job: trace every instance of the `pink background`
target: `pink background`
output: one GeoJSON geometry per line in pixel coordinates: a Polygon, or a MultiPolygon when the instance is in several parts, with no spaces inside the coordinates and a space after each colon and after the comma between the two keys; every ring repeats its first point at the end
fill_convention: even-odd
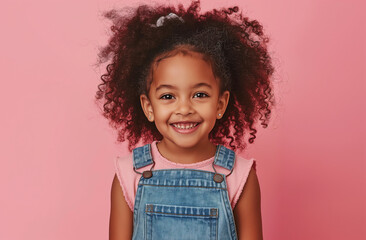
{"type": "MultiPolygon", "coordinates": [[[[93,101],[100,75],[105,69],[92,67],[96,60],[97,48],[106,43],[109,22],[101,17],[100,13],[113,7],[123,6],[132,1],[51,1],[47,0],[25,1],[4,0],[1,5],[0,23],[1,35],[1,106],[0,225],[0,239],[12,240],[29,239],[108,239],[108,232],[110,188],[114,172],[112,159],[126,152],[126,145],[116,144],[116,134],[101,116],[93,101]]],[[[249,0],[245,1],[202,1],[202,9],[239,4],[250,17],[258,19],[271,37],[270,49],[277,69],[275,76],[278,106],[268,129],[258,128],[259,132],[254,144],[249,146],[245,156],[255,157],[257,161],[257,172],[261,186],[264,239],[278,240],[333,239],[366,239],[365,204],[366,200],[365,161],[365,71],[366,67],[365,34],[365,19],[361,17],[361,10],[366,7],[362,1],[319,0],[299,1],[284,0],[272,1],[249,0]]],[[[188,6],[190,1],[185,0],[183,5],[188,6]]]]}

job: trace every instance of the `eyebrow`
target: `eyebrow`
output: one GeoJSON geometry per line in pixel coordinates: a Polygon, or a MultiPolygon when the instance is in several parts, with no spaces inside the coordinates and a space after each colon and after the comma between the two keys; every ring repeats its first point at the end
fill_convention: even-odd
{"type": "MultiPolygon", "coordinates": [[[[156,91],[157,91],[163,88],[173,89],[177,89],[177,87],[171,85],[165,84],[161,84],[163,85],[159,85],[156,89],[156,91]]],[[[205,86],[211,89],[213,88],[208,84],[206,83],[199,83],[195,85],[194,84],[193,88],[197,88],[200,87],[205,86]]]]}

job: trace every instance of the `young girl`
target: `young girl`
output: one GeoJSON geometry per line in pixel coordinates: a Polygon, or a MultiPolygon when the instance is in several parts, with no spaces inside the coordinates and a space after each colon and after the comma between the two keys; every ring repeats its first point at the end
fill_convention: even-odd
{"type": "Polygon", "coordinates": [[[113,10],[105,15],[114,22],[112,29],[113,33],[108,45],[100,51],[100,62],[111,60],[99,86],[96,99],[104,99],[104,115],[119,132],[119,141],[128,140],[131,153],[115,159],[116,172],[111,192],[110,239],[175,239],[186,240],[227,239],[256,240],[262,239],[262,229],[259,185],[255,170],[255,158],[245,159],[234,151],[246,148],[244,141],[246,130],[250,133],[249,143],[254,142],[256,130],[254,125],[259,118],[266,128],[273,104],[270,79],[273,69],[266,45],[268,38],[263,34],[262,27],[256,20],[252,21],[238,13],[238,6],[199,14],[200,2],[195,0],[186,10],[180,4],[178,10],[170,6],[139,6],[128,13],[120,14],[113,10]],[[141,142],[142,146],[136,147],[141,142]]]}

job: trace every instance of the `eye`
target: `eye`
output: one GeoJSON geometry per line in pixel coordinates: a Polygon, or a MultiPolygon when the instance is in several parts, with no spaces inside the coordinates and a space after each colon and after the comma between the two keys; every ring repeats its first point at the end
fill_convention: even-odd
{"type": "Polygon", "coordinates": [[[160,99],[163,99],[168,100],[173,99],[173,96],[170,94],[165,94],[161,96],[160,99]]]}
{"type": "Polygon", "coordinates": [[[209,97],[208,96],[207,94],[202,92],[199,92],[197,93],[193,96],[197,96],[199,98],[209,97]]]}

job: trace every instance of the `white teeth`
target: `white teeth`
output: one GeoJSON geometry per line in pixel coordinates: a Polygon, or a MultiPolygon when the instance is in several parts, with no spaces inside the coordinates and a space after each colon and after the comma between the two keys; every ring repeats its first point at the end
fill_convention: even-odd
{"type": "Polygon", "coordinates": [[[198,125],[198,123],[192,123],[188,124],[173,124],[173,126],[179,129],[189,129],[194,127],[198,125]]]}

